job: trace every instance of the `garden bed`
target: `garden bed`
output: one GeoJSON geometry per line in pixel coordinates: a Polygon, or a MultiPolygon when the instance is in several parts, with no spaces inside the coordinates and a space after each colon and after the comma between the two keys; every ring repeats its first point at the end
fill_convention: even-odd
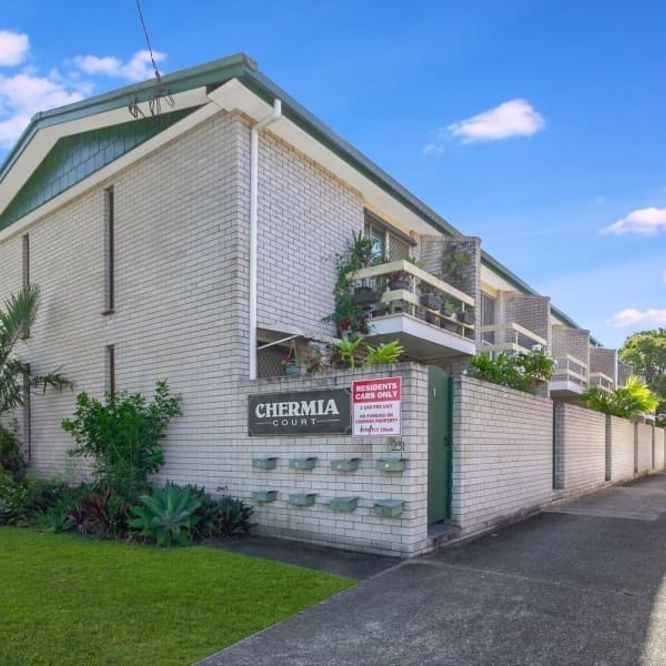
{"type": "Polygon", "coordinates": [[[349,579],[291,566],[202,547],[159,549],[137,544],[93,540],[65,534],[46,534],[27,529],[0,527],[0,576],[3,582],[2,621],[0,625],[0,660],[4,663],[112,664],[186,664],[198,660],[353,585],[349,579]]]}

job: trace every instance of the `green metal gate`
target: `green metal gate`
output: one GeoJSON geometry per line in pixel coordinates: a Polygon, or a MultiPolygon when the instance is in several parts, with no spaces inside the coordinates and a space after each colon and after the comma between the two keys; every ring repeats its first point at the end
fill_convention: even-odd
{"type": "Polygon", "coordinates": [[[451,452],[451,420],[452,404],[451,377],[438,367],[429,366],[428,430],[428,524],[444,521],[450,517],[451,452]]]}

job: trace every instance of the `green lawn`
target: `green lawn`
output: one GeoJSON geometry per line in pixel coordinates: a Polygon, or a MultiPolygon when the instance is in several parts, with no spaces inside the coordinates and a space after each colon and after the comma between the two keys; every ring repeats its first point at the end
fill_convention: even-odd
{"type": "Polygon", "coordinates": [[[161,549],[115,542],[101,542],[65,535],[57,535],[4,527],[0,529],[0,664],[178,664],[191,663],[353,585],[353,581],[341,577],[201,547],[161,549]]]}

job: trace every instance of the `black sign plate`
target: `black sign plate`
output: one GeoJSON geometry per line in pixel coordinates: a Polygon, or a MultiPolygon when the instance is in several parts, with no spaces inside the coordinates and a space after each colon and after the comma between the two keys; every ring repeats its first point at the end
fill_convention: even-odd
{"type": "Polygon", "coordinates": [[[248,435],[253,436],[291,435],[306,434],[351,434],[350,401],[350,389],[331,389],[316,391],[255,394],[249,396],[248,411],[248,435]]]}

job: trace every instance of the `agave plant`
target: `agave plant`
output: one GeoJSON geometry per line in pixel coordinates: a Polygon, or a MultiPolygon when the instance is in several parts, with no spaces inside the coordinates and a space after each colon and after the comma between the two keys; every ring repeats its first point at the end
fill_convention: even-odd
{"type": "Polygon", "coordinates": [[[168,481],[163,488],[155,487],[151,495],[142,495],[140,499],[142,505],[133,507],[130,512],[137,517],[129,521],[129,525],[139,530],[141,535],[155,542],[158,546],[181,545],[189,545],[192,541],[192,530],[200,519],[196,512],[202,502],[190,486],[179,486],[168,481]]]}

